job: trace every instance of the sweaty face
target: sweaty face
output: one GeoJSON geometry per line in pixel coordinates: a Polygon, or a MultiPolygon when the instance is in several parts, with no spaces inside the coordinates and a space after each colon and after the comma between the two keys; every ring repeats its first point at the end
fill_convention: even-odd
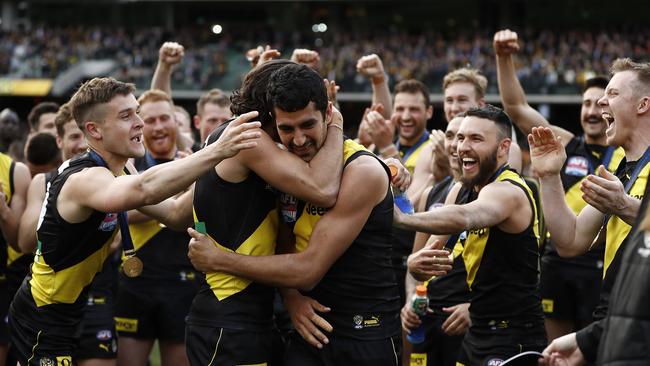
{"type": "Polygon", "coordinates": [[[427,120],[431,118],[432,112],[432,107],[427,108],[423,94],[418,93],[399,93],[395,96],[393,116],[393,120],[396,120],[400,139],[408,146],[415,144],[425,130],[427,120]]]}
{"type": "Polygon", "coordinates": [[[603,137],[607,128],[607,122],[602,118],[601,109],[597,101],[602,98],[604,94],[604,89],[597,87],[592,87],[585,91],[582,98],[581,115],[581,125],[585,134],[591,138],[596,139],[603,137]]]}
{"type": "Polygon", "coordinates": [[[613,76],[608,84],[604,96],[597,102],[602,109],[602,116],[606,121],[608,125],[606,132],[607,140],[607,144],[611,146],[625,146],[634,132],[636,118],[635,112],[639,98],[635,93],[634,86],[637,82],[637,78],[633,71],[625,71],[617,73],[613,76]]]}
{"type": "Polygon", "coordinates": [[[324,142],[327,130],[323,115],[320,111],[317,110],[314,103],[310,102],[305,109],[294,112],[287,112],[283,111],[278,108],[274,108],[275,117],[278,134],[282,144],[286,146],[290,152],[298,156],[305,161],[309,162],[316,154],[324,142]]]}
{"type": "Polygon", "coordinates": [[[39,118],[37,132],[46,132],[56,136],[56,130],[55,121],[56,113],[43,113],[39,118]]]}
{"type": "Polygon", "coordinates": [[[88,148],[82,132],[78,127],[74,120],[71,120],[63,125],[64,131],[63,137],[57,137],[57,141],[61,150],[63,156],[63,160],[67,160],[78,154],[83,153],[88,148]]]}
{"type": "Polygon", "coordinates": [[[477,98],[475,86],[468,82],[456,82],[448,85],[444,92],[444,109],[446,120],[451,121],[456,116],[467,111],[471,108],[478,107],[484,103],[477,98]]]}
{"type": "Polygon", "coordinates": [[[486,184],[489,178],[493,175],[497,168],[499,142],[497,137],[498,133],[497,126],[493,121],[473,116],[463,118],[457,134],[458,146],[458,154],[461,164],[461,180],[465,186],[482,186],[486,184]]]}
{"type": "Polygon", "coordinates": [[[451,169],[456,173],[459,174],[461,173],[460,169],[460,165],[457,148],[458,148],[457,132],[458,132],[461,122],[464,119],[460,117],[456,117],[451,120],[448,124],[445,133],[445,150],[448,155],[451,169]]]}
{"type": "Polygon", "coordinates": [[[139,114],[144,122],[143,132],[145,145],[154,158],[172,158],[176,150],[176,140],[178,128],[174,116],[173,106],[167,101],[157,101],[155,102],[148,102],[141,105],[139,114]]]}
{"type": "Polygon", "coordinates": [[[200,117],[199,126],[194,126],[199,129],[200,133],[201,141],[205,141],[212,131],[232,117],[232,113],[229,106],[225,106],[223,107],[213,103],[206,103],[203,108],[203,111],[200,117]]]}
{"type": "Polygon", "coordinates": [[[122,158],[134,158],[144,156],[145,151],[143,143],[143,122],[137,113],[139,108],[138,102],[132,94],[126,95],[117,95],[111,101],[105,105],[106,112],[104,122],[97,125],[101,131],[102,137],[101,143],[107,151],[122,158]]]}

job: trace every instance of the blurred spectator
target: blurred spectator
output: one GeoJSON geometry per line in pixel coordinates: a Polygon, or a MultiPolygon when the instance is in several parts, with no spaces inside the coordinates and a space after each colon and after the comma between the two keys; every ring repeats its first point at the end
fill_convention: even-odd
{"type": "Polygon", "coordinates": [[[57,145],[55,137],[48,132],[40,132],[30,136],[26,144],[25,152],[26,158],[26,163],[30,171],[32,177],[40,173],[45,173],[57,168],[62,162],[61,153],[57,145]]]}

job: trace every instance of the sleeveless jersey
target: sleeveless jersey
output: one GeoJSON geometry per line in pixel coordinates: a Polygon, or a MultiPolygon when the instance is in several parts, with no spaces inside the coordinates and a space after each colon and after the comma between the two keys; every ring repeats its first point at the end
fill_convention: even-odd
{"type": "Polygon", "coordinates": [[[508,182],[524,192],[531,206],[532,216],[529,226],[523,232],[514,234],[504,232],[496,226],[477,229],[468,231],[463,256],[467,272],[467,283],[471,292],[470,312],[473,324],[506,327],[528,322],[541,323],[542,319],[541,301],[538,289],[539,281],[539,270],[538,266],[539,252],[538,215],[533,194],[521,176],[512,170],[505,169],[494,180],[500,182],[508,182]]]}
{"type": "MultiPolygon", "coordinates": [[[[361,231],[349,247],[336,261],[313,290],[304,293],[331,308],[331,312],[321,314],[334,328],[334,335],[363,340],[379,340],[399,334],[399,295],[394,273],[391,269],[391,232],[393,209],[393,201],[390,189],[388,189],[384,199],[374,207],[361,231]]],[[[291,201],[284,196],[280,201],[284,203],[282,214],[283,219],[292,226],[296,239],[296,249],[301,252],[307,248],[313,229],[328,210],[310,203],[295,201],[296,205],[285,205],[291,201]]],[[[359,156],[366,155],[377,158],[362,146],[351,140],[344,140],[344,169],[359,156]]],[[[388,168],[379,160],[390,178],[388,168]]]]}
{"type": "MultiPolygon", "coordinates": [[[[236,183],[227,182],[217,174],[214,168],[196,181],[193,202],[194,218],[196,222],[204,223],[207,237],[221,250],[235,252],[239,254],[262,256],[274,254],[278,222],[275,191],[252,171],[244,181],[236,183]]],[[[236,276],[217,272],[206,274],[206,281],[201,287],[192,305],[188,320],[188,324],[209,325],[231,329],[266,330],[272,326],[272,317],[274,288],[236,276]]],[[[208,139],[207,144],[214,143],[226,127],[226,123],[213,132],[208,139]]]]}

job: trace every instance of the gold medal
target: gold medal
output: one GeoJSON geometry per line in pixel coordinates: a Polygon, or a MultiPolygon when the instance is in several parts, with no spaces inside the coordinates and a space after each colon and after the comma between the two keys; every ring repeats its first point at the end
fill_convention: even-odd
{"type": "Polygon", "coordinates": [[[142,273],[143,268],[143,264],[141,260],[135,256],[135,250],[129,250],[125,252],[126,256],[124,260],[122,265],[125,275],[132,278],[137,277],[142,273]]]}

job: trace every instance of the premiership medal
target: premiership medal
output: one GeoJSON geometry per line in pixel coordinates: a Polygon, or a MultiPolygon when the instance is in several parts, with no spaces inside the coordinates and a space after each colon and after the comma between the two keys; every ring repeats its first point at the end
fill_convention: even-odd
{"type": "Polygon", "coordinates": [[[132,249],[125,251],[125,258],[122,265],[125,275],[132,278],[137,277],[142,273],[143,267],[143,263],[139,258],[135,256],[135,250],[132,249]]]}

